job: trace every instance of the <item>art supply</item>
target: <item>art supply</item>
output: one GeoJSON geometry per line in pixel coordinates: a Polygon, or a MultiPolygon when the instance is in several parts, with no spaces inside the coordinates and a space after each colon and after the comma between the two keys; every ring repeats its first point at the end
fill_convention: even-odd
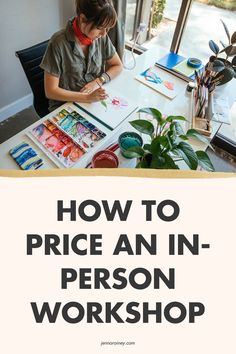
{"type": "Polygon", "coordinates": [[[98,121],[106,127],[111,130],[115,129],[121,123],[137,108],[137,104],[128,98],[124,98],[119,92],[113,92],[111,89],[107,90],[107,98],[102,101],[90,103],[75,103],[78,107],[88,114],[94,119],[98,121]]]}
{"type": "Polygon", "coordinates": [[[196,69],[201,67],[202,63],[202,61],[200,59],[196,58],[189,58],[187,61],[187,65],[191,67],[196,69]]]}
{"type": "Polygon", "coordinates": [[[188,65],[188,61],[187,59],[183,61],[174,67],[173,69],[178,72],[188,77],[192,77],[195,73],[195,68],[192,67],[188,65]]]}
{"type": "Polygon", "coordinates": [[[26,170],[33,170],[37,169],[41,166],[43,165],[43,160],[38,155],[36,151],[27,143],[23,141],[10,150],[9,152],[12,157],[21,169],[26,170]]]}
{"type": "Polygon", "coordinates": [[[191,80],[194,81],[195,77],[194,69],[198,70],[196,71],[200,73],[203,69],[203,66],[204,67],[202,63],[200,65],[200,60],[196,58],[191,58],[187,59],[184,57],[178,54],[171,52],[170,52],[162,58],[158,60],[157,61],[155,65],[160,68],[185,81],[188,82],[191,80]]]}
{"type": "Polygon", "coordinates": [[[100,89],[102,86],[97,79],[96,82],[100,89]]]}
{"type": "Polygon", "coordinates": [[[195,87],[196,89],[196,86],[194,82],[189,82],[186,88],[187,92],[191,92],[190,93],[194,90],[195,87]]]}
{"type": "MultiPolygon", "coordinates": [[[[107,147],[106,146],[106,151],[108,150],[114,152],[118,150],[119,148],[119,146],[117,142],[114,142],[111,144],[107,147]]],[[[90,161],[86,166],[85,168],[91,168],[92,166],[92,161],[90,161]]]]}
{"type": "Polygon", "coordinates": [[[140,147],[143,145],[143,141],[141,136],[135,132],[124,132],[119,136],[118,143],[119,144],[122,155],[127,158],[132,158],[134,157],[132,152],[127,150],[132,147],[140,147]]]}
{"type": "Polygon", "coordinates": [[[63,109],[53,116],[45,120],[40,124],[31,130],[28,135],[44,152],[59,167],[65,167],[69,168],[74,166],[85,154],[96,146],[106,135],[106,133],[96,126],[73,108],[77,107],[68,105],[67,109],[63,109]]]}
{"type": "Polygon", "coordinates": [[[158,92],[162,94],[170,99],[174,99],[178,93],[181,88],[181,84],[175,80],[174,81],[173,75],[171,75],[155,66],[149,68],[135,77],[135,79],[136,79],[146,85],[158,92]]]}
{"type": "Polygon", "coordinates": [[[118,158],[114,152],[110,150],[101,150],[94,155],[92,159],[91,166],[93,168],[117,168],[119,164],[119,162],[118,158]]]}
{"type": "Polygon", "coordinates": [[[186,88],[186,93],[187,91],[188,96],[190,96],[190,102],[188,114],[189,119],[188,120],[186,123],[188,127],[188,129],[192,128],[193,123],[193,119],[195,115],[195,108],[194,99],[196,91],[196,84],[193,82],[189,82],[186,88]]]}
{"type": "Polygon", "coordinates": [[[171,69],[184,60],[186,59],[182,56],[178,54],[171,52],[169,53],[160,59],[155,63],[163,67],[164,68],[171,69]]]}
{"type": "MultiPolygon", "coordinates": [[[[103,106],[107,108],[107,104],[105,100],[99,101],[102,102],[100,103],[104,105],[103,106]]],[[[98,84],[99,88],[102,88],[102,83],[101,85],[97,79],[96,82],[98,84]]],[[[107,98],[110,99],[109,95],[107,93],[107,98]]]]}
{"type": "Polygon", "coordinates": [[[210,91],[208,85],[210,85],[210,81],[209,78],[211,78],[209,71],[205,71],[201,73],[195,73],[196,77],[196,86],[191,95],[190,113],[192,110],[192,128],[196,130],[202,134],[206,136],[210,136],[212,132],[212,127],[211,122],[212,114],[211,109],[212,99],[210,91]]]}

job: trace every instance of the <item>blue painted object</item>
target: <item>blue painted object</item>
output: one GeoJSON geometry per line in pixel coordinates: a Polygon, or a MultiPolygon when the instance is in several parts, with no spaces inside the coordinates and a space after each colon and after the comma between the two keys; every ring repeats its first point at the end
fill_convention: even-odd
{"type": "Polygon", "coordinates": [[[134,156],[133,152],[127,150],[132,147],[140,147],[143,145],[143,141],[140,135],[135,132],[123,132],[119,137],[118,141],[121,152],[124,157],[129,158],[133,158],[134,156]]]}
{"type": "Polygon", "coordinates": [[[202,61],[200,59],[196,58],[189,58],[187,62],[187,64],[191,67],[196,68],[200,68],[202,64],[202,61]]]}

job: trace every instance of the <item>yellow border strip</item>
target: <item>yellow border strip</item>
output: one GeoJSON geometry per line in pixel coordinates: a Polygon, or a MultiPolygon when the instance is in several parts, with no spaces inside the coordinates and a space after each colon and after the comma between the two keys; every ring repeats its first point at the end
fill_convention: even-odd
{"type": "Polygon", "coordinates": [[[193,179],[208,178],[229,178],[236,177],[236,173],[228,173],[218,172],[212,173],[197,171],[162,170],[146,169],[75,169],[71,170],[65,169],[61,169],[59,170],[50,170],[28,171],[4,170],[0,170],[0,176],[5,177],[21,178],[34,177],[47,177],[82,176],[109,176],[132,177],[157,178],[168,178],[172,179],[189,178],[193,179]]]}

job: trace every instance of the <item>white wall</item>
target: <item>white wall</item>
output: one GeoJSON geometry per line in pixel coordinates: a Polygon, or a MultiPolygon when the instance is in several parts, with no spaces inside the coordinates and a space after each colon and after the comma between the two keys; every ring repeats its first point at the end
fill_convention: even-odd
{"type": "Polygon", "coordinates": [[[74,12],[74,0],[0,0],[0,116],[6,106],[14,106],[14,102],[20,100],[31,93],[31,90],[19,61],[15,55],[15,51],[26,48],[32,45],[48,39],[55,32],[64,27],[68,18],[73,16],[74,12]]]}

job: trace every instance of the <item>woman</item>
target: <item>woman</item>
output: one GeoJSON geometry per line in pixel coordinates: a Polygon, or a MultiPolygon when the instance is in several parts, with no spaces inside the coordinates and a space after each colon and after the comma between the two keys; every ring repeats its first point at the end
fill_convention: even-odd
{"type": "Polygon", "coordinates": [[[117,20],[117,16],[111,0],[76,0],[76,10],[77,16],[73,19],[69,21],[65,29],[58,32],[53,35],[50,41],[44,57],[40,66],[45,72],[45,90],[46,96],[50,99],[49,106],[50,111],[62,104],[62,101],[72,101],[89,103],[103,100],[107,97],[102,85],[108,82],[116,76],[122,71],[122,64],[107,34],[108,30],[114,26],[117,20]]]}

